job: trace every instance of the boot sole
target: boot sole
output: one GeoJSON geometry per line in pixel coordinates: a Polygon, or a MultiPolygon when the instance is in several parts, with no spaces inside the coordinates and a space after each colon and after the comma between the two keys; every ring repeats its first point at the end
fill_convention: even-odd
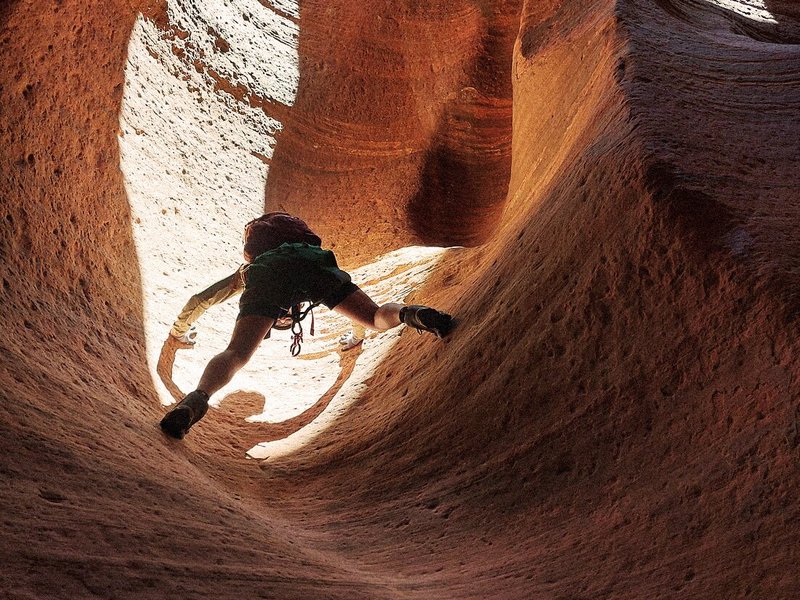
{"type": "Polygon", "coordinates": [[[425,307],[406,318],[405,323],[419,332],[428,332],[433,334],[440,339],[447,337],[455,327],[457,321],[452,316],[429,307],[425,307]]]}
{"type": "Polygon", "coordinates": [[[164,416],[160,423],[160,426],[163,432],[176,439],[183,439],[191,426],[193,415],[191,409],[185,406],[177,407],[164,416]]]}
{"type": "Polygon", "coordinates": [[[449,335],[453,330],[455,328],[456,322],[454,318],[448,316],[447,318],[437,317],[436,322],[429,326],[428,330],[442,340],[449,335]]]}

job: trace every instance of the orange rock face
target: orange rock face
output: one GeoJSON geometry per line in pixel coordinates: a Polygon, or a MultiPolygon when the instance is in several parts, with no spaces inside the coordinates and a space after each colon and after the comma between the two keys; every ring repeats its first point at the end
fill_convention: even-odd
{"type": "Polygon", "coordinates": [[[424,6],[413,3],[378,2],[361,5],[345,0],[333,2],[302,2],[299,33],[300,82],[295,103],[287,118],[272,164],[265,202],[295,212],[326,215],[321,232],[345,256],[364,257],[366,253],[411,242],[445,245],[476,245],[490,238],[504,204],[510,170],[511,117],[511,60],[520,3],[442,2],[424,6]],[[348,245],[344,229],[368,232],[367,240],[348,245]]]}
{"type": "MultiPolygon", "coordinates": [[[[798,181],[800,16],[792,1],[438,2],[231,2],[231,15],[207,10],[202,2],[168,6],[132,1],[35,3],[18,0],[0,6],[0,253],[2,264],[0,359],[0,465],[3,514],[1,590],[9,597],[74,597],[486,598],[794,597],[798,588],[799,347],[796,334],[800,264],[798,181]],[[365,264],[382,252],[415,243],[467,246],[449,251],[413,299],[448,309],[461,323],[448,341],[404,334],[360,389],[360,397],[313,443],[261,465],[242,456],[251,440],[236,427],[243,414],[220,413],[179,443],[167,443],[155,425],[163,412],[147,365],[145,297],[135,239],[134,198],[170,203],[163,190],[177,180],[185,203],[192,189],[180,171],[192,161],[208,169],[206,195],[225,194],[215,186],[258,163],[268,165],[263,206],[293,211],[310,220],[347,265],[365,264]],[[129,47],[139,11],[187,69],[171,72],[177,81],[193,68],[233,112],[278,120],[273,143],[247,136],[218,138],[249,160],[229,165],[211,151],[203,158],[156,153],[127,168],[120,131],[146,117],[134,100],[122,106],[137,57],[129,47]],[[271,98],[264,69],[231,58],[246,43],[227,27],[238,21],[274,23],[275,52],[297,49],[297,69],[275,78],[286,90],[271,98]]],[[[138,149],[156,149],[178,120],[164,113],[161,127],[143,131],[138,149]]],[[[209,95],[196,95],[198,132],[215,136],[209,95]]],[[[197,211],[222,222],[240,209],[233,201],[197,211]]],[[[344,378],[358,371],[358,358],[344,358],[344,378]]],[[[170,65],[150,41],[154,63],[170,65]]],[[[263,189],[243,176],[242,191],[263,189]]]]}

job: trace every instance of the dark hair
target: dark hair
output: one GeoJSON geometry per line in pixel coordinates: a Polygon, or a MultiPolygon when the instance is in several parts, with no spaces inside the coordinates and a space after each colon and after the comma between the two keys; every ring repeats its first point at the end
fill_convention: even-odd
{"type": "Polygon", "coordinates": [[[265,252],[276,248],[285,243],[305,243],[316,246],[321,246],[321,240],[308,226],[302,219],[284,212],[270,212],[250,221],[244,228],[244,254],[251,260],[265,252]]]}

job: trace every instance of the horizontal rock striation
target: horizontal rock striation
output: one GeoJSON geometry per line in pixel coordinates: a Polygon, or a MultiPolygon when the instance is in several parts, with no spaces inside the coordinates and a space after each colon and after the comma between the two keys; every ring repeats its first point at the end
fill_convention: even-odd
{"type": "MultiPolygon", "coordinates": [[[[299,76],[294,103],[256,93],[254,81],[217,63],[217,92],[283,123],[272,147],[258,153],[270,164],[264,206],[295,211],[319,223],[320,233],[352,264],[412,241],[473,246],[451,250],[415,298],[451,310],[461,322],[448,342],[405,334],[364,385],[363,395],[312,445],[261,465],[246,460],[231,417],[210,421],[181,444],[167,444],[155,426],[162,412],[146,363],[144,298],[118,138],[129,36],[140,10],[168,36],[180,31],[164,5],[110,0],[100,10],[75,2],[18,2],[0,7],[0,255],[2,262],[0,361],[0,499],[4,505],[0,584],[8,597],[103,597],[460,598],[792,597],[797,590],[800,424],[797,325],[798,224],[798,18],[794,3],[764,0],[758,22],[730,3],[674,0],[379,3],[331,2],[268,3],[288,23],[298,23],[299,76]]],[[[224,26],[211,24],[209,52],[226,53],[224,26]]]]}

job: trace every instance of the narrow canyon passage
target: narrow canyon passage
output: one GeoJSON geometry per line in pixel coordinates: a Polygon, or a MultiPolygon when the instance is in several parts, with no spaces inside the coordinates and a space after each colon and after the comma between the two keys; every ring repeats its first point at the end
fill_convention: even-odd
{"type": "MultiPolygon", "coordinates": [[[[0,323],[0,466],[3,513],[1,596],[11,598],[492,598],[793,597],[796,593],[800,435],[798,312],[800,151],[800,17],[793,3],[774,0],[685,0],[374,2],[299,0],[110,0],[99,7],[77,0],[11,1],[0,4],[0,323]],[[221,393],[208,417],[180,443],[164,438],[156,425],[171,397],[154,369],[170,323],[189,296],[238,267],[242,224],[263,210],[286,210],[306,218],[360,284],[378,299],[428,303],[454,313],[460,326],[445,342],[404,329],[369,335],[361,348],[341,353],[337,339],[350,325],[323,309],[299,359],[289,357],[287,336],[279,332],[261,346],[256,361],[221,393]]],[[[171,375],[179,389],[190,390],[207,359],[225,345],[236,313],[235,300],[203,316],[197,348],[178,351],[171,375]]]]}

